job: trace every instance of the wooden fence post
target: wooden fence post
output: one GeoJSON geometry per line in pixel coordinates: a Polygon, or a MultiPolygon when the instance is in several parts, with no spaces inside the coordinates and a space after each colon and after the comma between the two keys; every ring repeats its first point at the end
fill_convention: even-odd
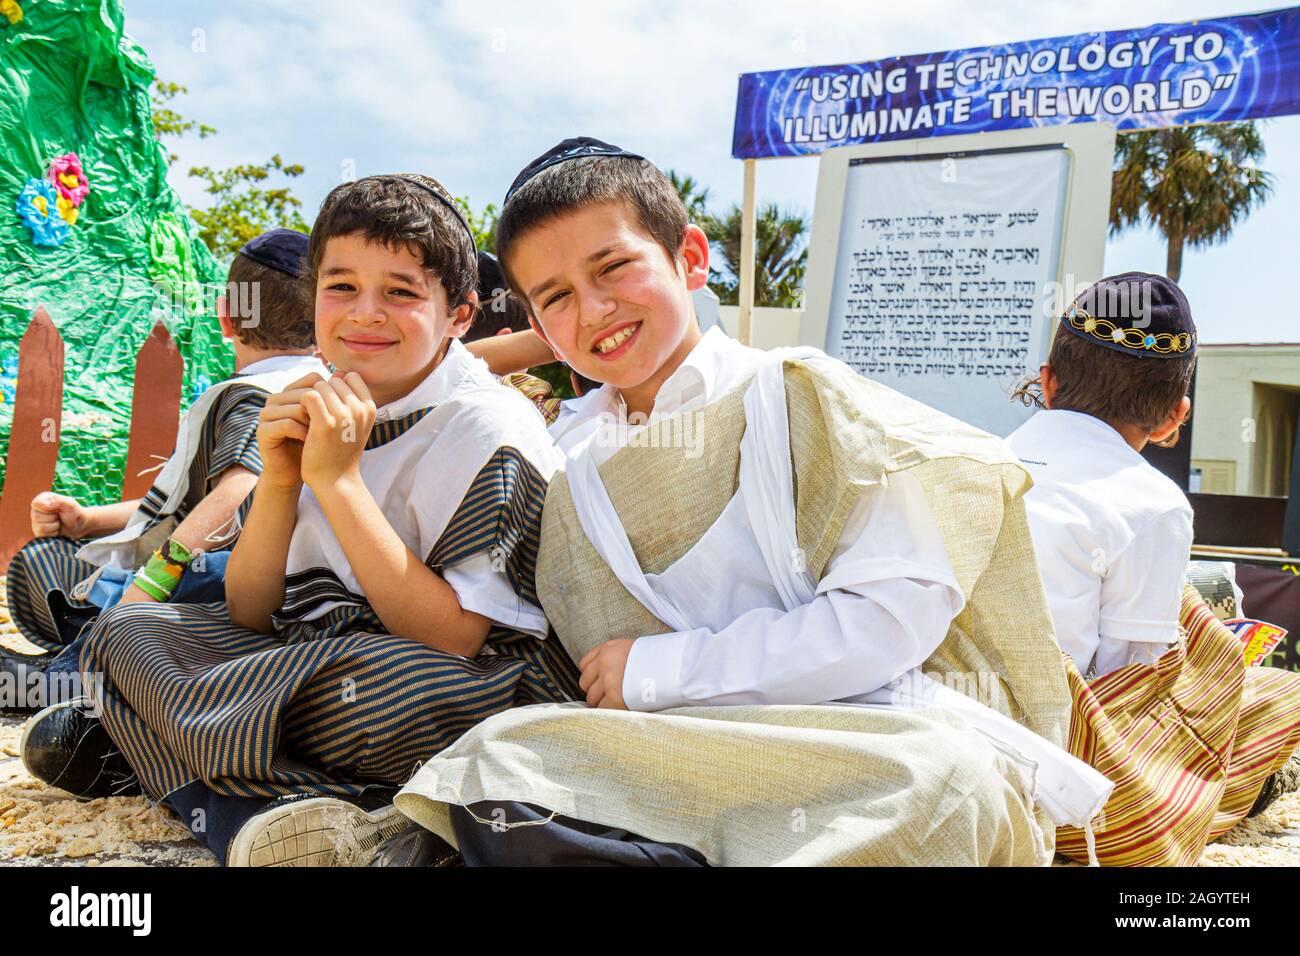
{"type": "Polygon", "coordinates": [[[60,442],[64,363],[64,342],[45,309],[37,307],[19,346],[19,369],[2,493],[0,497],[0,574],[6,573],[11,559],[20,547],[32,538],[30,522],[30,502],[35,495],[52,487],[60,442]]]}
{"type": "Polygon", "coordinates": [[[183,360],[177,347],[162,322],[157,322],[139,351],[135,368],[129,442],[122,488],[122,501],[142,497],[149,491],[157,472],[157,468],[173,451],[179,422],[183,368],[183,360]]]}

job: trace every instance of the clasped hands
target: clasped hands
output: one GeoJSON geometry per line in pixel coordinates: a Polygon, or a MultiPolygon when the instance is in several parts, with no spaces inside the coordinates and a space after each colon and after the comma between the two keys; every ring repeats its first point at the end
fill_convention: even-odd
{"type": "MultiPolygon", "coordinates": [[[[360,374],[350,372],[325,379],[314,373],[289,385],[284,391],[270,396],[261,414],[257,437],[264,465],[259,482],[291,492],[305,483],[317,493],[345,477],[359,474],[359,460],[376,418],[376,406],[360,374]]],[[[609,640],[588,653],[579,664],[581,688],[590,707],[626,709],[621,687],[632,640],[609,640]]]]}
{"type": "Polygon", "coordinates": [[[263,462],[261,482],[291,492],[304,483],[318,492],[342,478],[359,476],[360,459],[376,418],[376,406],[364,381],[357,372],[337,373],[328,379],[313,373],[289,385],[286,389],[269,397],[260,415],[257,438],[263,462]]]}

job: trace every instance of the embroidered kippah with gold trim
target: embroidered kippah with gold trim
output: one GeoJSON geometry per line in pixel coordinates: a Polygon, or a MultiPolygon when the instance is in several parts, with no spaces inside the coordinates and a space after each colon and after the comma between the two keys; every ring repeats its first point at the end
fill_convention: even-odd
{"type": "Polygon", "coordinates": [[[1196,329],[1186,297],[1176,284],[1167,277],[1141,272],[1128,272],[1099,279],[1077,295],[1061,317],[1061,328],[1098,346],[1140,358],[1159,360],[1179,359],[1191,356],[1197,348],[1196,329]]]}
{"type": "Polygon", "coordinates": [[[1108,319],[1095,317],[1076,303],[1069,308],[1063,318],[1075,329],[1102,341],[1141,353],[1150,352],[1165,354],[1186,352],[1194,346],[1194,337],[1188,333],[1150,332],[1146,329],[1117,326],[1108,319]]]}

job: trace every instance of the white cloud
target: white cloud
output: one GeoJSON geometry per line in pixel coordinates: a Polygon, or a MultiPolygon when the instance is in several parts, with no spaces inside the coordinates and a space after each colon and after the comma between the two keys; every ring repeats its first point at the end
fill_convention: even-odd
{"type": "Polygon", "coordinates": [[[1135,21],[1132,4],[1113,2],[994,7],[925,0],[902,4],[846,4],[839,0],[704,3],[670,0],[652,4],[618,0],[541,4],[527,0],[456,0],[436,5],[414,0],[319,0],[311,5],[279,0],[269,3],[223,5],[208,18],[197,12],[174,18],[169,30],[143,37],[162,74],[190,85],[192,113],[236,126],[249,149],[265,152],[298,138],[331,155],[330,168],[356,151],[348,143],[383,144],[390,155],[422,160],[428,166],[474,169],[474,192],[497,196],[508,175],[489,189],[479,185],[482,172],[512,169],[565,135],[584,133],[626,142],[677,168],[714,171],[728,164],[737,78],[741,72],[818,63],[836,63],[1114,26],[1197,12],[1170,2],[1149,4],[1135,21]],[[190,31],[196,27],[207,30],[207,53],[190,53],[190,31]]]}

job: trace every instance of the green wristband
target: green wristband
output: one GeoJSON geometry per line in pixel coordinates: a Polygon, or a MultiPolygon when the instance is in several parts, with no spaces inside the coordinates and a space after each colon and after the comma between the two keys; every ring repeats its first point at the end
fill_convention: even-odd
{"type": "Polygon", "coordinates": [[[140,568],[134,577],[134,584],[157,601],[164,602],[168,600],[177,588],[182,577],[189,564],[193,559],[193,554],[182,544],[172,539],[168,539],[163,546],[156,550],[144,567],[140,568]]]}
{"type": "Polygon", "coordinates": [[[133,581],[134,585],[158,602],[166,602],[170,597],[172,592],[154,583],[146,574],[143,568],[135,574],[133,581]]]}

